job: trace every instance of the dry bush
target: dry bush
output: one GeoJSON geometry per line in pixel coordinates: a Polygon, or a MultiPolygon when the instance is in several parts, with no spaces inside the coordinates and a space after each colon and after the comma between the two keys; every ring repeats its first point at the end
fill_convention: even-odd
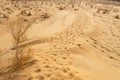
{"type": "Polygon", "coordinates": [[[40,16],[41,21],[42,21],[49,18],[51,15],[51,14],[46,12],[42,12],[40,16]]]}
{"type": "Polygon", "coordinates": [[[116,19],[120,19],[120,16],[119,15],[115,15],[114,18],[116,19]]]}
{"type": "Polygon", "coordinates": [[[8,28],[12,35],[14,39],[15,46],[20,43],[26,40],[26,35],[25,34],[28,28],[30,28],[30,27],[34,22],[34,20],[29,21],[23,17],[21,16],[13,16],[12,18],[11,16],[11,20],[10,18],[8,22],[10,22],[8,24],[8,28]]]}
{"type": "MultiPolygon", "coordinates": [[[[13,42],[14,46],[13,44],[14,48],[16,46],[18,46],[18,44],[23,42],[26,41],[27,37],[26,36],[26,31],[29,30],[27,29],[31,27],[31,26],[35,21],[35,19],[33,18],[29,20],[31,21],[29,21],[22,16],[18,15],[17,16],[15,15],[11,17],[8,22],[8,28],[11,33],[11,34],[13,37],[13,42]]],[[[31,50],[28,46],[27,48],[17,48],[16,51],[15,55],[17,60],[17,63],[20,65],[25,62],[25,60],[29,57],[30,57],[31,50]]]]}
{"type": "Polygon", "coordinates": [[[106,14],[107,14],[111,11],[108,9],[102,8],[98,8],[97,13],[106,14]]]}
{"type": "Polygon", "coordinates": [[[26,64],[27,64],[27,61],[28,63],[30,59],[31,59],[33,51],[31,51],[33,50],[29,47],[25,48],[21,48],[16,50],[16,52],[17,60],[15,62],[17,63],[16,67],[17,65],[17,68],[22,66],[26,64]]]}

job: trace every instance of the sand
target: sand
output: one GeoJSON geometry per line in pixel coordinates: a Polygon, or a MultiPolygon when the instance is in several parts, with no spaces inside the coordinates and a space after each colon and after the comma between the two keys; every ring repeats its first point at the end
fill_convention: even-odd
{"type": "Polygon", "coordinates": [[[42,1],[43,0],[37,1],[16,1],[10,2],[12,1],[1,0],[0,5],[0,63],[0,80],[120,80],[120,25],[120,9],[119,2],[107,1],[97,0],[97,1],[92,0],[84,1],[84,0],[76,2],[74,1],[70,3],[69,1],[48,0],[42,1]],[[21,65],[17,65],[18,61],[21,61],[21,65]]]}

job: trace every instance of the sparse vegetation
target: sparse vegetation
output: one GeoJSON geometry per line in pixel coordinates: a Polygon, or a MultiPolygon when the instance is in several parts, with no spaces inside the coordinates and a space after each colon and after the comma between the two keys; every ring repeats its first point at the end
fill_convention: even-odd
{"type": "MultiPolygon", "coordinates": [[[[18,46],[18,44],[23,42],[27,39],[26,34],[25,34],[28,28],[30,28],[30,27],[34,22],[36,20],[31,20],[29,21],[22,16],[12,16],[10,19],[9,18],[8,29],[10,30],[11,34],[13,37],[13,42],[14,46],[18,46]],[[15,18],[13,19],[12,17],[13,17],[15,18]]],[[[32,51],[31,50],[28,46],[27,48],[22,48],[18,49],[17,47],[16,52],[15,54],[17,59],[17,62],[19,65],[24,64],[26,58],[27,59],[29,57],[30,57],[32,51]]]]}
{"type": "Polygon", "coordinates": [[[108,2],[108,0],[22,0],[1,0],[6,3],[0,4],[0,25],[1,29],[0,36],[0,49],[2,50],[2,54],[0,50],[0,62],[1,60],[0,69],[0,80],[90,80],[103,78],[99,80],[108,80],[111,78],[115,77],[115,79],[120,78],[120,72],[117,71],[120,66],[119,62],[120,60],[119,55],[120,57],[120,26],[119,28],[120,22],[120,15],[119,17],[120,8],[117,6],[109,5],[103,2],[108,2]],[[114,76],[111,77],[110,78],[109,74],[114,76]],[[3,32],[1,31],[6,30],[3,32]]]}
{"type": "Polygon", "coordinates": [[[116,14],[115,19],[120,19],[120,16],[118,14],[117,16],[116,14]]]}
{"type": "Polygon", "coordinates": [[[42,21],[50,17],[51,16],[50,13],[43,12],[40,17],[41,21],[42,21]]]}

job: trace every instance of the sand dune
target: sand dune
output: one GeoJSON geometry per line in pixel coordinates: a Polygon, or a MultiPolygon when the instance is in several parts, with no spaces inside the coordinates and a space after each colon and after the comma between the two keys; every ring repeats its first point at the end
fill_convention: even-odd
{"type": "Polygon", "coordinates": [[[98,1],[91,0],[85,1],[86,0],[74,1],[59,1],[55,0],[51,1],[48,0],[44,1],[40,0],[40,1],[12,1],[1,0],[0,8],[0,63],[0,80],[120,80],[120,25],[120,7],[118,6],[119,2],[107,1],[103,5],[103,1],[96,0],[98,1]]]}

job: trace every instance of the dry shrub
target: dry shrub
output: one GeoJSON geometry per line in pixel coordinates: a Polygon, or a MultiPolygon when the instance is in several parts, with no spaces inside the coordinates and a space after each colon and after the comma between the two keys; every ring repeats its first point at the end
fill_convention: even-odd
{"type": "Polygon", "coordinates": [[[27,61],[28,63],[31,58],[33,53],[33,52],[31,48],[29,47],[25,48],[21,48],[16,50],[16,54],[17,58],[16,63],[17,63],[17,67],[20,67],[26,64],[27,64],[27,61]]]}
{"type": "MultiPolygon", "coordinates": [[[[13,37],[13,46],[18,46],[18,44],[23,42],[26,41],[27,37],[26,36],[26,32],[35,21],[35,18],[33,18],[29,20],[25,19],[23,16],[19,15],[15,16],[17,15],[14,15],[9,19],[8,24],[8,28],[11,33],[11,34],[13,37]]],[[[32,51],[31,50],[28,46],[27,48],[17,48],[16,51],[15,55],[17,60],[17,63],[20,65],[24,63],[25,63],[26,59],[29,57],[30,57],[32,51]]]]}
{"type": "Polygon", "coordinates": [[[114,19],[120,19],[120,16],[118,15],[113,16],[116,18],[114,19]]]}
{"type": "Polygon", "coordinates": [[[16,16],[15,17],[11,17],[11,19],[9,21],[8,28],[10,31],[12,35],[14,40],[15,46],[20,43],[26,40],[26,35],[25,34],[27,30],[32,24],[31,22],[30,22],[26,19],[21,16],[17,16],[19,17],[16,16]]]}
{"type": "Polygon", "coordinates": [[[51,16],[50,13],[44,12],[42,13],[41,13],[40,17],[41,21],[42,21],[49,18],[51,16]]]}
{"type": "Polygon", "coordinates": [[[62,7],[59,7],[59,10],[64,10],[66,8],[62,7]]]}
{"type": "Polygon", "coordinates": [[[97,13],[107,14],[111,11],[110,10],[99,8],[97,11],[97,13]]]}

